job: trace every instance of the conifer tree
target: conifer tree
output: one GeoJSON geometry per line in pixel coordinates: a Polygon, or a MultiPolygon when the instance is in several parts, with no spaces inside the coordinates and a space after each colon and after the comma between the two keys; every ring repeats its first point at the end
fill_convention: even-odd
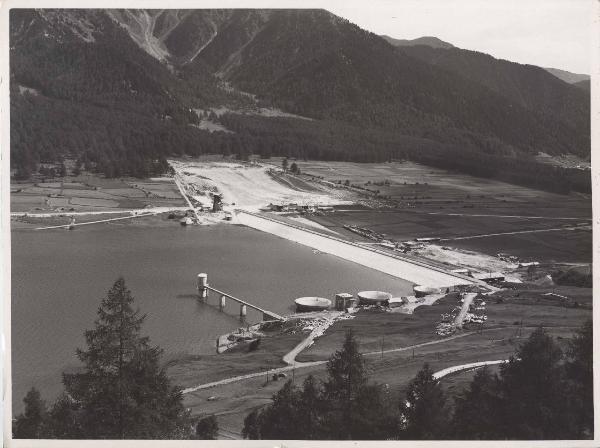
{"type": "Polygon", "coordinates": [[[409,385],[405,401],[400,403],[401,437],[405,439],[419,440],[445,439],[448,423],[448,413],[446,405],[446,399],[439,383],[433,376],[433,372],[427,363],[426,363],[409,385]]]}
{"type": "Polygon", "coordinates": [[[261,434],[260,430],[261,422],[261,412],[257,409],[255,409],[245,417],[244,421],[244,425],[242,431],[242,435],[244,439],[257,440],[261,439],[261,434]]]}
{"type": "Polygon", "coordinates": [[[368,383],[363,359],[356,340],[352,331],[348,331],[345,336],[345,340],[342,349],[335,352],[327,363],[328,380],[324,384],[324,397],[328,402],[328,411],[325,424],[333,439],[352,439],[351,434],[353,430],[352,416],[358,413],[358,400],[361,390],[368,383]]]}
{"type": "Polygon", "coordinates": [[[468,389],[460,396],[456,398],[455,408],[452,427],[454,436],[459,439],[487,439],[504,438],[498,413],[501,407],[497,377],[492,375],[486,366],[476,373],[468,389]]]}
{"type": "Polygon", "coordinates": [[[80,405],[76,402],[67,394],[63,392],[55,402],[52,407],[49,413],[48,424],[48,437],[55,439],[83,439],[87,437],[83,432],[79,419],[80,413],[80,405]]]}
{"type": "Polygon", "coordinates": [[[300,439],[305,438],[298,425],[300,404],[300,393],[289,379],[281,389],[273,397],[273,404],[266,408],[261,417],[260,433],[262,439],[300,439]]]}
{"type": "Polygon", "coordinates": [[[199,420],[196,425],[196,438],[204,440],[213,440],[217,439],[218,435],[218,423],[216,418],[214,415],[210,415],[199,420]]]}
{"type": "Polygon", "coordinates": [[[568,438],[572,425],[570,421],[571,417],[565,407],[566,401],[566,385],[564,381],[563,354],[552,338],[543,328],[539,326],[517,351],[516,355],[500,368],[500,392],[502,402],[500,420],[505,425],[502,429],[508,438],[528,440],[568,438]]]}
{"type": "Polygon", "coordinates": [[[32,387],[23,400],[25,404],[25,409],[23,413],[17,416],[13,424],[13,437],[20,439],[34,439],[44,437],[46,426],[47,413],[46,404],[41,398],[40,392],[36,389],[32,387]]]}
{"type": "Polygon", "coordinates": [[[123,278],[119,278],[102,301],[99,309],[94,329],[86,331],[87,350],[77,349],[77,355],[85,367],[83,372],[63,375],[66,391],[78,409],[77,419],[85,438],[115,439],[170,438],[188,438],[192,432],[188,414],[183,408],[181,391],[170,384],[164,369],[160,364],[161,349],[151,346],[147,337],[140,336],[141,327],[145,317],[132,307],[134,298],[126,287],[123,278]]]}
{"type": "Polygon", "coordinates": [[[593,325],[592,320],[588,320],[577,333],[574,338],[570,341],[567,353],[568,359],[566,365],[566,373],[569,383],[569,391],[568,396],[570,400],[570,409],[574,414],[577,435],[573,437],[589,438],[593,438],[594,421],[593,378],[593,325]]]}
{"type": "Polygon", "coordinates": [[[305,439],[310,440],[320,439],[321,427],[323,417],[324,405],[319,384],[312,374],[304,380],[300,398],[299,421],[298,422],[305,439]]]}

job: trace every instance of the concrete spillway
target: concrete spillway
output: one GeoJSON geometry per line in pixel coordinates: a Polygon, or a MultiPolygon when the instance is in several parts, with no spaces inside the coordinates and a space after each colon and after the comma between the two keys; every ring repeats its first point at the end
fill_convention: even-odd
{"type": "Polygon", "coordinates": [[[274,219],[251,213],[240,211],[236,217],[236,222],[319,250],[362,265],[417,284],[433,286],[442,288],[470,284],[473,282],[462,277],[435,267],[429,266],[361,246],[332,236],[324,235],[314,231],[283,223],[274,219]]]}

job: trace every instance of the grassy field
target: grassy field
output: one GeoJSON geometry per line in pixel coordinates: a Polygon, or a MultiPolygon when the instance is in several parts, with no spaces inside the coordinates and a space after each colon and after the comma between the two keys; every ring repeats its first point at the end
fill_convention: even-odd
{"type": "Polygon", "coordinates": [[[171,207],[186,206],[175,183],[169,178],[161,178],[140,180],[132,178],[114,179],[107,179],[98,175],[85,174],[78,176],[68,176],[63,179],[52,179],[36,182],[11,183],[11,212],[27,212],[32,213],[55,212],[109,211],[123,209],[142,209],[146,207],[171,207]]]}
{"type": "Polygon", "coordinates": [[[468,249],[492,255],[502,252],[522,258],[550,262],[591,262],[592,254],[591,213],[591,197],[579,194],[565,196],[431,168],[407,162],[401,163],[366,164],[340,162],[299,162],[304,178],[318,177],[327,181],[347,183],[369,189],[361,207],[341,207],[333,214],[313,218],[321,224],[357,240],[357,235],[350,234],[341,227],[346,224],[369,228],[396,240],[408,240],[420,237],[436,237],[448,239],[444,244],[453,247],[468,249]],[[483,235],[549,229],[559,229],[551,231],[501,235],[464,239],[453,239],[483,235]],[[380,200],[374,196],[374,191],[379,191],[380,200]]]}
{"type": "Polygon", "coordinates": [[[272,333],[261,339],[260,346],[253,352],[248,351],[248,345],[244,344],[221,354],[198,356],[192,356],[184,358],[180,358],[170,361],[168,365],[168,373],[175,383],[183,387],[191,387],[196,385],[263,370],[267,371],[274,368],[286,366],[282,360],[283,356],[307,336],[308,332],[302,332],[283,334],[277,332],[272,333]]]}
{"type": "MultiPolygon", "coordinates": [[[[360,345],[361,352],[377,352],[364,357],[371,381],[387,385],[392,398],[397,400],[404,395],[407,385],[427,361],[435,372],[451,366],[480,361],[508,359],[537,326],[543,325],[559,344],[566,348],[566,342],[583,323],[592,316],[592,290],[587,288],[563,287],[543,288],[532,285],[524,285],[519,289],[501,291],[488,299],[486,311],[488,319],[482,332],[467,328],[458,331],[459,338],[448,340],[436,335],[434,330],[441,314],[456,306],[458,298],[455,294],[450,294],[433,305],[420,307],[411,315],[373,311],[361,311],[355,319],[339,321],[327,330],[313,345],[298,356],[297,361],[310,361],[327,360],[341,345],[347,329],[353,331],[360,345]],[[566,308],[556,301],[542,298],[541,294],[553,291],[580,303],[578,308],[566,308]],[[410,350],[378,354],[382,351],[409,346],[429,341],[441,342],[410,350]]],[[[280,366],[279,357],[298,342],[299,334],[269,339],[258,354],[241,353],[207,357],[182,364],[169,372],[186,386],[208,382],[214,379],[265,370],[265,376],[185,394],[185,404],[195,414],[216,414],[223,437],[240,437],[244,417],[253,409],[269,403],[272,395],[282,387],[283,382],[267,381],[266,369],[280,366]]],[[[449,376],[441,382],[449,394],[459,393],[469,384],[473,371],[449,376]]],[[[322,380],[326,379],[326,364],[313,367],[299,368],[289,375],[299,385],[310,373],[322,380]]]]}

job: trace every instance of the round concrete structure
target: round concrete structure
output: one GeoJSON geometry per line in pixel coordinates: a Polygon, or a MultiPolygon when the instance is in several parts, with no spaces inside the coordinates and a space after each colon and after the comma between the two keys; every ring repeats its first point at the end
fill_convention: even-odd
{"type": "Polygon", "coordinates": [[[421,298],[419,297],[424,297],[428,295],[441,293],[439,292],[441,291],[437,288],[428,286],[416,285],[413,288],[416,297],[421,298]]]}
{"type": "Polygon", "coordinates": [[[379,291],[362,291],[357,294],[359,299],[359,304],[364,305],[369,305],[382,304],[387,302],[393,297],[390,293],[379,291]]]}
{"type": "Polygon", "coordinates": [[[325,298],[317,297],[302,297],[295,300],[296,308],[297,312],[322,311],[328,309],[331,305],[331,300],[325,298]]]}

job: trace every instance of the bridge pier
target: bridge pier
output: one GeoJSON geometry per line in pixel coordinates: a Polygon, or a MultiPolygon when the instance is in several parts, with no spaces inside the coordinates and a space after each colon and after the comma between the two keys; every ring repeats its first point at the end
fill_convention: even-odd
{"type": "Polygon", "coordinates": [[[208,296],[208,290],[212,291],[220,296],[219,304],[220,312],[225,310],[227,299],[232,300],[240,305],[240,310],[239,312],[240,318],[244,319],[247,315],[247,308],[251,308],[261,313],[263,317],[263,320],[272,320],[285,321],[284,317],[241,299],[235,297],[227,293],[221,291],[209,285],[207,279],[207,273],[199,273],[197,279],[197,284],[198,294],[201,299],[206,299],[208,296]]]}

